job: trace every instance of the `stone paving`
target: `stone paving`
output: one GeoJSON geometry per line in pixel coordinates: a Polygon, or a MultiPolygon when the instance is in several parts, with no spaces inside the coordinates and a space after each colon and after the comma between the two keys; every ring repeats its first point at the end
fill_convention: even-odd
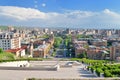
{"type": "MultiPolygon", "coordinates": [[[[90,78],[95,78],[97,77],[86,70],[82,69],[84,68],[84,65],[79,65],[81,66],[75,66],[67,68],[61,68],[57,71],[37,71],[31,70],[33,71],[29,70],[24,70],[26,71],[22,70],[0,70],[0,80],[23,80],[27,78],[50,78],[65,79],[69,79],[67,78],[71,79],[75,79],[90,78]]],[[[43,61],[41,62],[31,62],[32,64],[41,65],[53,65],[59,62],[55,62],[49,61],[47,62],[43,61]],[[45,64],[46,63],[48,64],[45,64]]],[[[69,61],[65,62],[67,61],[63,61],[58,63],[65,64],[69,61]]]]}

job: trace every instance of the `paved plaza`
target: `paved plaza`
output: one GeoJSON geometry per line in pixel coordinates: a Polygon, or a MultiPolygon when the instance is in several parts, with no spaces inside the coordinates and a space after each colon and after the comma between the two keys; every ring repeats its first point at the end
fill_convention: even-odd
{"type": "MultiPolygon", "coordinates": [[[[82,69],[85,67],[82,63],[82,65],[69,67],[67,68],[61,68],[57,71],[41,71],[37,70],[39,71],[33,70],[0,70],[0,76],[1,74],[0,79],[1,80],[25,80],[27,78],[50,78],[65,79],[69,79],[67,78],[71,79],[75,78],[73,79],[88,78],[95,78],[97,77],[86,70],[82,69]]],[[[70,61],[63,61],[59,62],[55,61],[33,61],[34,62],[30,62],[30,64],[39,65],[54,65],[58,63],[61,64],[65,64],[70,61]]]]}

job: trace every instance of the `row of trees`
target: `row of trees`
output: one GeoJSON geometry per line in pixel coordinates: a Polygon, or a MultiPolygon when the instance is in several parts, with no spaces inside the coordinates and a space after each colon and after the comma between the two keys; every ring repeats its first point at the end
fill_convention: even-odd
{"type": "Polygon", "coordinates": [[[87,67],[89,68],[93,71],[91,72],[95,71],[96,71],[96,72],[98,75],[99,77],[101,72],[102,73],[104,74],[104,77],[120,77],[120,64],[110,64],[110,61],[104,60],[93,60],[85,59],[81,59],[82,62],[85,63],[89,64],[90,66],[87,67]]]}
{"type": "Polygon", "coordinates": [[[107,77],[120,77],[120,64],[113,64],[115,65],[111,64],[113,65],[108,64],[102,65],[104,64],[96,64],[98,65],[93,65],[88,67],[91,68],[92,71],[95,70],[99,76],[101,74],[99,73],[104,73],[104,76],[107,77]]]}
{"type": "Polygon", "coordinates": [[[87,58],[87,53],[85,52],[81,53],[76,56],[79,58],[87,58]]]}
{"type": "Polygon", "coordinates": [[[70,48],[71,42],[72,44],[71,39],[71,35],[65,35],[64,42],[65,46],[68,48],[70,48]]]}
{"type": "Polygon", "coordinates": [[[64,43],[66,47],[67,51],[67,57],[74,57],[75,56],[75,52],[74,47],[72,43],[72,36],[70,35],[64,35],[64,43]]]}
{"type": "MultiPolygon", "coordinates": [[[[88,68],[89,70],[90,68],[93,73],[95,70],[98,75],[99,77],[101,73],[104,74],[104,77],[120,77],[120,64],[111,64],[111,61],[103,60],[94,60],[83,58],[84,59],[77,58],[73,58],[70,60],[76,60],[89,65],[88,68]]],[[[112,63],[114,63],[113,61],[112,63]]]]}
{"type": "Polygon", "coordinates": [[[85,35],[81,34],[83,35],[79,34],[75,37],[77,37],[77,39],[82,38],[93,38],[93,36],[91,35],[85,35]]]}
{"type": "Polygon", "coordinates": [[[54,46],[55,48],[59,47],[63,40],[61,37],[55,37],[54,46]]]}

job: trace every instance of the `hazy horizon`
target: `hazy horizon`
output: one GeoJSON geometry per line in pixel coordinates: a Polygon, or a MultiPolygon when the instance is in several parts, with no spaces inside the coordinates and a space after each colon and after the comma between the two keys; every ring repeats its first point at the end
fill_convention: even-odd
{"type": "Polygon", "coordinates": [[[110,29],[114,29],[112,28],[119,29],[120,27],[120,9],[119,5],[120,1],[119,0],[113,1],[115,0],[91,0],[93,1],[87,0],[16,0],[11,0],[13,1],[9,0],[5,1],[6,0],[1,0],[0,3],[0,25],[4,25],[23,26],[29,26],[34,27],[32,26],[41,27],[56,27],[76,28],[86,28],[105,29],[109,28],[110,29]]]}

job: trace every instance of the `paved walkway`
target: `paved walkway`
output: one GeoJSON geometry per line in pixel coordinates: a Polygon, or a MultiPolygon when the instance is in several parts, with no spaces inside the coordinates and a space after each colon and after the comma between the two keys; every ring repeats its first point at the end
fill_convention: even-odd
{"type": "MultiPolygon", "coordinates": [[[[62,79],[60,78],[65,79],[69,79],[67,78],[71,79],[75,78],[73,79],[89,78],[95,78],[95,76],[89,72],[85,70],[83,70],[84,65],[80,65],[82,66],[74,66],[71,68],[61,68],[57,71],[31,71],[17,70],[0,70],[0,80],[24,80],[26,78],[55,78],[62,79]]],[[[42,65],[43,62],[39,63],[41,62],[31,62],[34,64],[38,64],[42,65]]],[[[51,62],[48,61],[48,64],[54,64],[51,60],[51,62]]],[[[64,61],[60,63],[64,64],[67,63],[65,62],[67,61],[64,61]]]]}
{"type": "Polygon", "coordinates": [[[79,70],[78,70],[80,74],[81,77],[88,78],[96,78],[96,76],[90,72],[86,69],[85,70],[85,65],[82,64],[79,68],[79,70]]]}

